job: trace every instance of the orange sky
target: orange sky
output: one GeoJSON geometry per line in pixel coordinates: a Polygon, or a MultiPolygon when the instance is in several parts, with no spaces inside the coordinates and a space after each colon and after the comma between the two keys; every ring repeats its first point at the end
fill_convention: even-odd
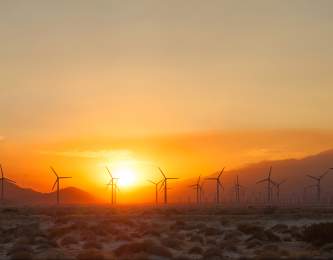
{"type": "Polygon", "coordinates": [[[209,132],[205,133],[156,136],[146,136],[127,138],[102,137],[61,140],[42,143],[32,142],[23,143],[6,139],[2,140],[0,153],[3,165],[8,176],[17,180],[19,185],[30,187],[43,192],[49,192],[54,178],[49,169],[50,164],[61,174],[66,176],[71,175],[73,179],[64,181],[63,187],[76,186],[86,190],[102,198],[108,198],[108,193],[105,186],[108,180],[105,169],[106,164],[114,171],[120,163],[129,165],[135,173],[136,180],[133,186],[122,187],[122,202],[128,202],[133,200],[150,201],[153,195],[153,191],[146,179],[159,180],[160,174],[155,166],[160,166],[170,175],[182,178],[184,180],[200,175],[208,175],[225,166],[229,169],[234,169],[257,161],[291,158],[301,158],[307,155],[317,153],[333,147],[333,133],[329,131],[309,130],[272,130],[258,131],[209,132]],[[136,188],[147,186],[148,195],[144,195],[141,191],[136,193],[136,188]]]}
{"type": "Polygon", "coordinates": [[[64,0],[54,1],[33,0],[29,1],[0,1],[0,112],[0,159],[7,173],[21,184],[46,192],[52,184],[52,176],[47,168],[52,164],[59,172],[76,177],[63,184],[78,186],[104,197],[106,177],[104,166],[126,161],[135,166],[140,184],[144,184],[146,178],[156,178],[156,170],[150,165],[160,165],[173,175],[185,178],[202,173],[208,173],[224,166],[232,168],[260,160],[298,157],[332,148],[333,122],[331,118],[333,91],[333,30],[332,1],[269,1],[255,0],[246,2],[221,0],[203,1],[112,1],[68,1],[64,0]]]}

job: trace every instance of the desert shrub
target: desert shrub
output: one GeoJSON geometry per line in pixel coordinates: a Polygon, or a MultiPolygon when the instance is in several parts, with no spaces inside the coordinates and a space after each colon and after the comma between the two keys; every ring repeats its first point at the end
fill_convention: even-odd
{"type": "Polygon", "coordinates": [[[279,251],[279,246],[275,244],[266,244],[268,245],[264,245],[262,248],[263,250],[270,251],[279,251]]]}
{"type": "Polygon", "coordinates": [[[333,223],[331,222],[329,223],[325,223],[313,224],[305,227],[303,233],[303,240],[312,244],[316,246],[321,246],[328,243],[332,243],[333,241],[333,223]]]}
{"type": "Polygon", "coordinates": [[[198,242],[202,244],[204,243],[204,239],[201,235],[197,235],[193,234],[192,236],[191,234],[190,241],[193,242],[198,242]]]}
{"type": "Polygon", "coordinates": [[[54,221],[54,223],[58,225],[62,224],[66,224],[69,223],[70,219],[71,219],[70,216],[57,216],[54,221]]]}
{"type": "Polygon", "coordinates": [[[222,249],[221,251],[219,248],[215,247],[211,247],[206,250],[205,251],[203,254],[203,258],[206,259],[219,259],[223,257],[222,249]]]}
{"type": "Polygon", "coordinates": [[[264,228],[261,226],[251,224],[247,223],[242,223],[237,226],[237,229],[245,234],[249,235],[264,231],[264,228]]]}
{"type": "Polygon", "coordinates": [[[34,254],[34,259],[39,260],[46,260],[44,259],[51,260],[60,260],[71,259],[67,257],[66,257],[64,253],[61,250],[53,248],[49,248],[49,249],[41,251],[40,253],[36,254],[34,254]]]}
{"type": "Polygon", "coordinates": [[[253,239],[251,240],[246,243],[246,247],[247,249],[251,249],[262,246],[262,242],[260,240],[256,239],[253,239]]]}
{"type": "Polygon", "coordinates": [[[71,231],[71,229],[67,227],[53,227],[47,230],[47,234],[49,238],[56,239],[70,233],[71,231]]]}
{"type": "Polygon", "coordinates": [[[203,223],[197,223],[193,225],[193,229],[196,229],[203,230],[207,228],[207,225],[203,223]]]}
{"type": "Polygon", "coordinates": [[[324,244],[326,245],[322,246],[321,251],[324,252],[332,252],[333,250],[333,243],[328,243],[330,244],[324,244]]]}
{"type": "Polygon", "coordinates": [[[201,255],[203,253],[203,249],[201,247],[197,246],[194,246],[190,248],[188,252],[190,254],[194,254],[201,255]]]}
{"type": "Polygon", "coordinates": [[[262,241],[271,242],[277,242],[281,241],[281,238],[275,234],[270,230],[265,230],[263,231],[259,231],[253,234],[251,237],[247,239],[247,242],[252,240],[254,239],[262,241]]]}
{"type": "Polygon", "coordinates": [[[83,248],[86,249],[102,249],[102,245],[96,241],[87,241],[83,244],[83,248]]]}
{"type": "Polygon", "coordinates": [[[277,224],[275,225],[270,229],[274,232],[283,233],[287,233],[288,231],[288,226],[284,224],[277,224]]]}
{"type": "Polygon", "coordinates": [[[291,226],[288,230],[287,232],[290,233],[290,234],[294,239],[302,241],[303,239],[303,232],[301,232],[305,229],[304,228],[300,228],[296,226],[291,226]]]}
{"type": "Polygon", "coordinates": [[[206,240],[206,244],[212,245],[216,245],[217,243],[216,239],[212,238],[207,238],[206,240]]]}
{"type": "Polygon", "coordinates": [[[266,206],[263,210],[263,214],[270,215],[276,213],[277,209],[277,207],[269,206],[267,208],[266,206]]]}
{"type": "Polygon", "coordinates": [[[172,259],[175,260],[191,260],[193,259],[186,256],[182,255],[178,256],[172,259]]]}
{"type": "Polygon", "coordinates": [[[161,244],[164,246],[174,249],[180,249],[183,244],[183,241],[176,238],[170,237],[165,238],[161,239],[161,244]]]}
{"type": "Polygon", "coordinates": [[[206,227],[203,231],[204,235],[207,236],[216,236],[222,234],[221,230],[220,230],[216,228],[210,227],[206,227]]]}
{"type": "Polygon", "coordinates": [[[153,241],[151,240],[143,240],[145,241],[138,242],[134,242],[123,245],[117,248],[114,252],[118,257],[120,256],[124,256],[138,253],[143,252],[154,255],[166,257],[172,257],[171,253],[167,248],[160,246],[153,241]]]}
{"type": "Polygon", "coordinates": [[[170,226],[170,229],[173,230],[184,230],[188,227],[186,227],[186,223],[185,222],[181,220],[178,220],[170,226]]]}
{"type": "Polygon", "coordinates": [[[239,238],[243,236],[243,233],[237,230],[229,230],[225,232],[224,239],[227,240],[233,240],[231,241],[239,240],[239,238]]]}
{"type": "Polygon", "coordinates": [[[95,233],[90,230],[81,230],[80,233],[80,240],[83,241],[87,241],[96,240],[96,236],[95,233]]]}
{"type": "Polygon", "coordinates": [[[117,235],[115,239],[115,240],[120,241],[131,241],[132,239],[130,236],[125,233],[121,233],[117,235]]]}
{"type": "Polygon", "coordinates": [[[23,251],[18,251],[11,254],[10,259],[13,260],[28,260],[33,259],[31,252],[23,251]]]}
{"type": "Polygon", "coordinates": [[[27,245],[16,243],[14,244],[13,244],[9,251],[8,250],[7,255],[13,255],[15,253],[19,252],[23,253],[24,252],[28,253],[32,253],[32,250],[30,246],[28,245],[27,245]]]}
{"type": "Polygon", "coordinates": [[[72,245],[77,243],[77,241],[73,236],[69,235],[66,236],[62,238],[60,243],[62,247],[63,246],[67,246],[72,245]]]}
{"type": "MultiPolygon", "coordinates": [[[[150,255],[144,252],[140,252],[140,253],[133,254],[129,256],[116,257],[118,258],[116,259],[123,260],[146,260],[153,259],[149,256],[150,255]]],[[[109,258],[106,259],[110,260],[109,258]]]]}
{"type": "Polygon", "coordinates": [[[105,258],[103,254],[99,251],[95,249],[87,249],[85,250],[84,250],[77,255],[77,260],[104,260],[105,258]]]}
{"type": "Polygon", "coordinates": [[[230,220],[226,219],[227,218],[223,218],[220,220],[220,224],[223,226],[228,226],[230,224],[230,220]]]}

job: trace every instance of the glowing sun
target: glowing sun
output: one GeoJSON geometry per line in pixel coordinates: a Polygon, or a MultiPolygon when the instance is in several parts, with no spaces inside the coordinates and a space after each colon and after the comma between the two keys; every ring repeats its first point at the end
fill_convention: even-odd
{"type": "Polygon", "coordinates": [[[114,171],[115,176],[118,178],[117,184],[121,187],[126,187],[134,185],[136,182],[136,177],[137,177],[134,169],[128,165],[119,165],[114,171]]]}

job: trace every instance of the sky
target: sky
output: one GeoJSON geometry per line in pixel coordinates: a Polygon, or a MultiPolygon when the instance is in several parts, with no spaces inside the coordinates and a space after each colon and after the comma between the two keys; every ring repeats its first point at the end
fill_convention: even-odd
{"type": "MultiPolygon", "coordinates": [[[[332,147],[331,136],[333,124],[331,118],[333,91],[333,17],[331,13],[333,2],[328,0],[310,1],[212,1],[83,1],[5,1],[0,2],[0,111],[0,155],[14,176],[47,174],[42,172],[42,166],[57,162],[59,168],[68,169],[70,164],[83,165],[88,154],[103,158],[131,156],[150,164],[162,163],[175,171],[185,168],[192,169],[191,162],[200,157],[200,151],[206,150],[213,159],[196,166],[196,171],[213,168],[225,162],[218,162],[216,152],[228,138],[232,137],[224,151],[225,161],[232,167],[272,157],[264,151],[280,151],[274,157],[302,156],[332,147]],[[191,156],[178,160],[171,154],[180,154],[186,150],[191,156]],[[71,160],[59,161],[59,157],[76,157],[71,160]],[[190,142],[195,149],[186,148],[190,142]],[[268,136],[271,142],[263,140],[268,136]]],[[[46,191],[47,184],[32,177],[27,179],[27,184],[46,191]]],[[[90,162],[90,170],[98,166],[90,162]]]]}

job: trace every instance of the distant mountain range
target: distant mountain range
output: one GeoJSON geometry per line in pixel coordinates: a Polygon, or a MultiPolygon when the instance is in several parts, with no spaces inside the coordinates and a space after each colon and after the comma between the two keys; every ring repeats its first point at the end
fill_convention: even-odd
{"type": "MultiPolygon", "coordinates": [[[[32,190],[33,189],[22,188],[15,184],[9,182],[5,182],[4,185],[5,196],[5,200],[11,203],[24,204],[55,204],[56,200],[56,192],[48,193],[43,193],[32,190]]],[[[99,203],[102,202],[89,193],[77,188],[73,187],[69,187],[60,190],[60,197],[61,203],[66,204],[88,204],[99,203]]]]}
{"type": "MultiPolygon", "coordinates": [[[[313,180],[305,176],[308,174],[318,176],[325,172],[327,169],[333,167],[333,150],[329,150],[315,155],[310,156],[300,159],[291,159],[259,162],[259,163],[250,164],[238,169],[230,170],[226,169],[222,175],[222,180],[225,190],[221,196],[234,196],[234,185],[237,174],[239,177],[239,181],[245,188],[246,194],[265,193],[267,185],[263,184],[256,184],[257,181],[266,178],[268,174],[270,165],[272,168],[272,179],[278,182],[283,180],[287,180],[285,184],[281,185],[281,197],[302,196],[305,186],[316,184],[313,180]]],[[[193,184],[197,181],[197,177],[192,179],[186,180],[177,184],[176,182],[172,183],[173,190],[170,194],[174,200],[181,197],[185,200],[184,196],[187,196],[187,199],[194,201],[194,190],[189,189],[188,185],[193,184]]],[[[323,196],[333,198],[333,170],[322,180],[322,188],[323,196]]],[[[206,196],[210,199],[213,198],[215,190],[215,186],[213,181],[205,181],[204,187],[206,196]]],[[[216,176],[218,174],[205,175],[204,172],[201,178],[216,176]]],[[[309,191],[309,196],[313,196],[314,190],[309,191]]],[[[223,167],[223,159],[221,159],[221,170],[223,167]]]]}
{"type": "MultiPolygon", "coordinates": [[[[257,181],[266,178],[271,165],[272,167],[272,179],[278,182],[285,179],[288,181],[281,187],[281,198],[300,197],[303,193],[304,187],[315,184],[314,180],[306,177],[307,173],[315,176],[319,176],[329,168],[333,167],[333,150],[329,150],[318,154],[299,159],[291,159],[270,161],[266,161],[248,165],[238,169],[230,170],[226,169],[222,176],[222,181],[224,188],[221,196],[225,198],[232,198],[234,195],[234,185],[236,177],[238,174],[240,183],[244,186],[246,194],[252,196],[259,193],[265,194],[266,190],[266,184],[256,184],[257,181]]],[[[12,183],[5,182],[5,200],[11,202],[23,204],[54,204],[56,201],[56,192],[48,193],[43,193],[35,191],[31,189],[22,188],[12,183]]],[[[88,192],[74,187],[69,187],[61,190],[60,195],[61,204],[87,204],[104,203],[88,192]]],[[[175,202],[195,201],[195,191],[187,186],[196,183],[197,177],[192,178],[181,181],[170,182],[171,189],[169,193],[170,201],[175,202]]],[[[333,170],[322,180],[322,192],[323,198],[333,198],[333,170]]],[[[207,201],[213,200],[216,186],[214,182],[206,180],[204,186],[204,195],[207,201]]],[[[206,177],[211,177],[215,174],[210,175],[204,173],[201,177],[202,181],[206,177]]],[[[314,190],[309,192],[309,196],[314,196],[314,190]]],[[[221,168],[223,168],[223,162],[221,158],[221,168]]],[[[162,199],[162,192],[159,197],[162,199]]]]}

